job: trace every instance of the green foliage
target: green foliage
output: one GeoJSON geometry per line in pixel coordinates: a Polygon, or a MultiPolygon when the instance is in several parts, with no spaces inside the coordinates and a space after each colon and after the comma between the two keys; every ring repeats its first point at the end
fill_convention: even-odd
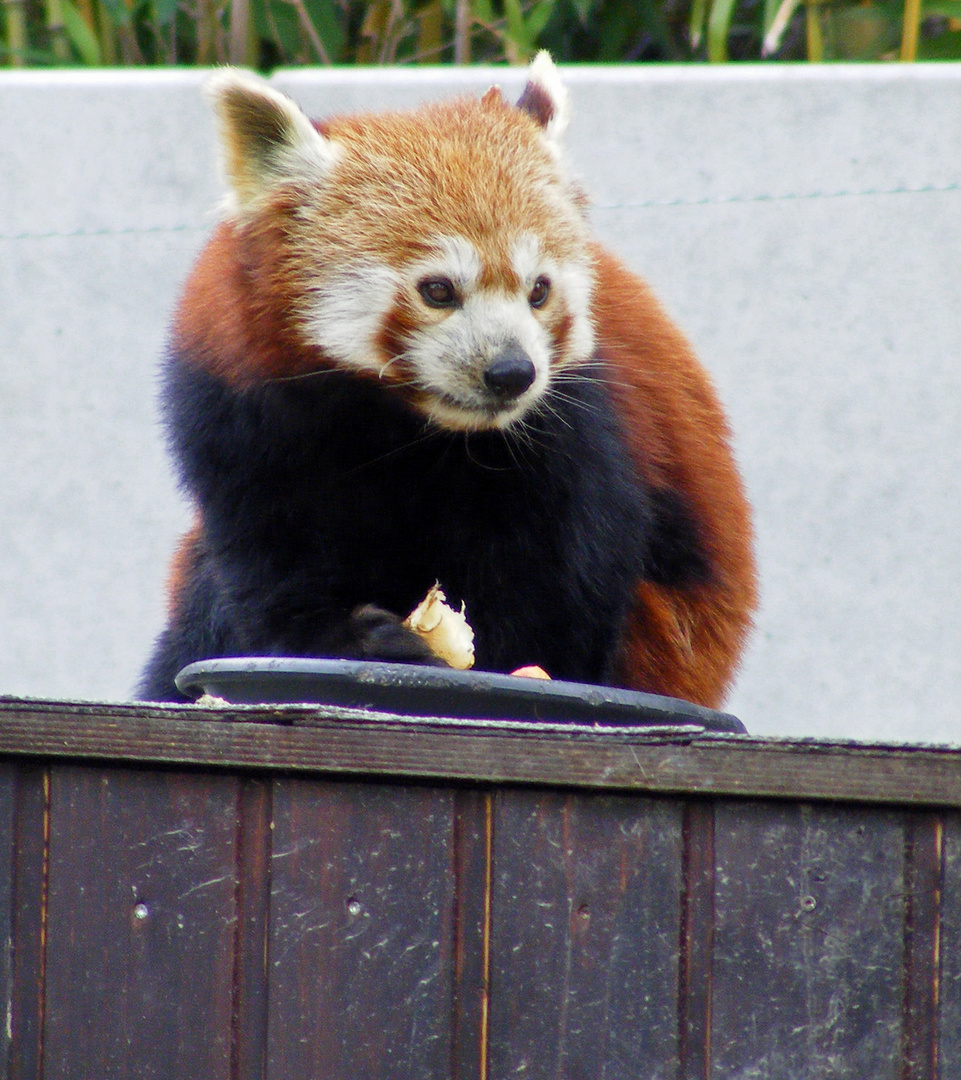
{"type": "Polygon", "coordinates": [[[0,0],[0,66],[241,63],[267,70],[283,64],[524,63],[537,48],[548,48],[561,62],[711,61],[776,59],[813,60],[961,59],[961,0],[747,0],[359,0],[0,0]]]}

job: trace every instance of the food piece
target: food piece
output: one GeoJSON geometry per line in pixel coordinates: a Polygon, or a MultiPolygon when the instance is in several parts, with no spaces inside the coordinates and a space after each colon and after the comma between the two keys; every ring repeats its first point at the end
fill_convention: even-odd
{"type": "Polygon", "coordinates": [[[435,583],[423,599],[405,620],[404,624],[423,638],[433,653],[453,668],[463,670],[471,668],[474,662],[474,634],[465,617],[465,606],[458,612],[446,603],[446,597],[439,584],[435,583]]]}
{"type": "Polygon", "coordinates": [[[509,674],[514,676],[538,679],[546,680],[550,680],[551,676],[539,666],[535,665],[530,665],[519,668],[509,674]]]}
{"type": "Polygon", "coordinates": [[[194,702],[195,705],[203,707],[219,707],[226,706],[230,704],[227,700],[222,697],[210,694],[205,692],[198,698],[194,702]]]}

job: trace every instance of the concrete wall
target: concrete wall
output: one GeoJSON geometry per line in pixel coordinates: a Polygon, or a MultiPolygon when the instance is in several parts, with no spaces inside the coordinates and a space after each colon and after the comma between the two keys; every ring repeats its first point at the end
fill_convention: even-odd
{"type": "MultiPolygon", "coordinates": [[[[764,604],[731,706],[755,732],[957,742],[961,731],[961,503],[956,490],[961,467],[961,138],[961,68],[947,66],[573,69],[566,75],[575,101],[569,151],[593,198],[595,230],[647,278],[694,341],[727,403],[757,518],[764,604]]],[[[127,695],[160,623],[165,563],[186,515],[173,486],[154,416],[154,381],[167,318],[181,281],[213,218],[218,194],[210,124],[196,72],[0,74],[0,694],[117,698],[127,695]]],[[[309,71],[280,73],[275,81],[315,114],[416,101],[461,89],[519,85],[516,71],[309,71]]]]}

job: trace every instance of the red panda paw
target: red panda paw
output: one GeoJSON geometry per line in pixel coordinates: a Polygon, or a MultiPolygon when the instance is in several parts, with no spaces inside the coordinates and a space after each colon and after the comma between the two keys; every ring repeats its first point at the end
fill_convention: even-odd
{"type": "Polygon", "coordinates": [[[449,666],[434,654],[421,636],[404,625],[398,616],[374,605],[364,605],[353,610],[348,621],[348,649],[350,654],[358,658],[390,662],[414,663],[445,667],[449,666]]]}

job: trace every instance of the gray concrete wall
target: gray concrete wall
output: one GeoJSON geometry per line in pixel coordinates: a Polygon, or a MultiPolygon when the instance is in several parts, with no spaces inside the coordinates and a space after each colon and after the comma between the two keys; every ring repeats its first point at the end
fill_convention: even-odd
{"type": "MultiPolygon", "coordinates": [[[[651,283],[695,343],[728,405],[756,514],[764,599],[754,638],[730,705],[755,732],[957,742],[961,736],[961,503],[956,492],[961,466],[961,69],[955,66],[773,67],[571,69],[570,155],[593,197],[595,230],[651,283]]],[[[150,71],[0,74],[0,694],[117,698],[127,695],[161,620],[164,566],[186,515],[173,486],[154,415],[154,381],[168,315],[177,290],[214,217],[219,190],[200,73],[150,71]]],[[[412,102],[466,88],[519,85],[516,71],[302,71],[275,76],[313,114],[412,102]]]]}

